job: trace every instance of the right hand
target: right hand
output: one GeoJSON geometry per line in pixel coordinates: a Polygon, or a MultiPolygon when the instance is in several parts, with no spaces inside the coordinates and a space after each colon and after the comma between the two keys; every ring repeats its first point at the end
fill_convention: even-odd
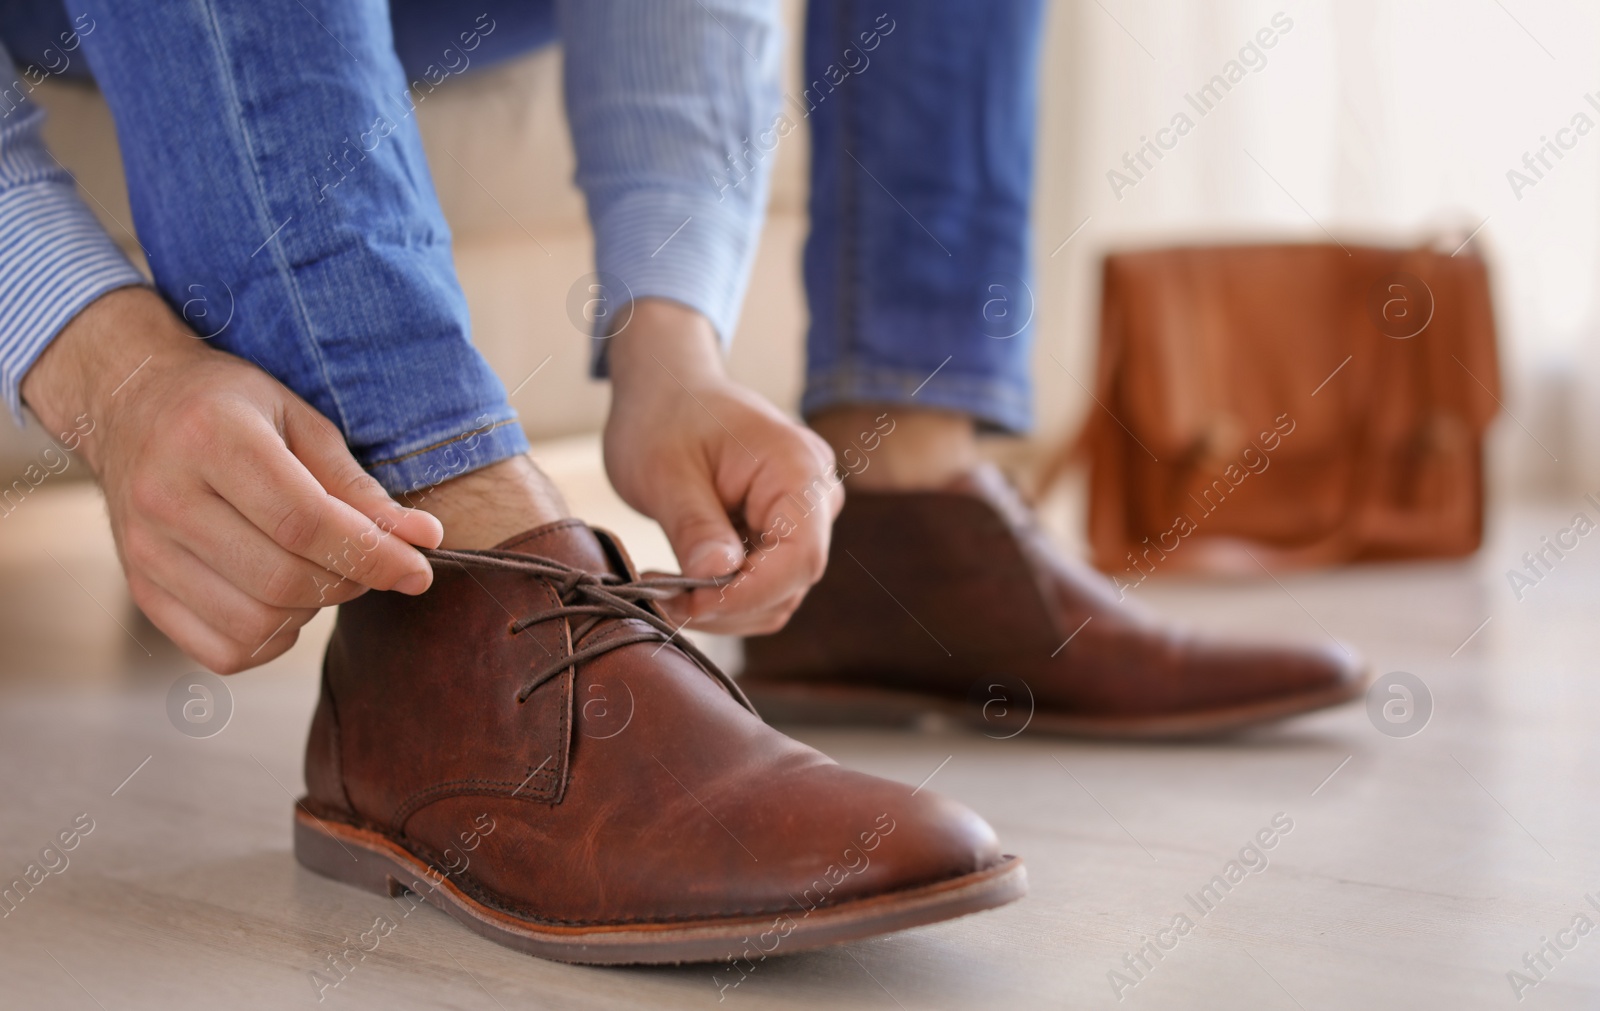
{"type": "Polygon", "coordinates": [[[349,601],[371,588],[421,594],[433,581],[429,563],[412,545],[436,547],[443,529],[434,516],[398,505],[357,463],[332,423],[259,367],[200,342],[151,290],[126,287],[98,298],[60,332],[23,379],[22,396],[52,434],[78,433],[76,443],[104,491],[117,550],[134,600],[151,621],[193,658],[220,674],[234,673],[266,662],[286,651],[320,607],[349,601]]]}

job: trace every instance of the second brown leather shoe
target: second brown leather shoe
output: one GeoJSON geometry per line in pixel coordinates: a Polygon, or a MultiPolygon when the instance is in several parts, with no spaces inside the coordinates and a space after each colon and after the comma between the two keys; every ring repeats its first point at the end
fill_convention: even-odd
{"type": "Polygon", "coordinates": [[[306,754],[307,797],[296,807],[295,846],[298,861],[316,872],[387,895],[423,897],[485,937],[543,957],[589,963],[742,962],[942,920],[1013,901],[1027,889],[1021,860],[1001,854],[992,830],[975,813],[931,793],[850,771],[763,724],[735,685],[667,623],[651,602],[690,582],[672,577],[640,580],[615,539],[573,520],[535,529],[488,552],[433,552],[435,583],[420,597],[373,591],[340,607],[306,754]]]}
{"type": "Polygon", "coordinates": [[[1351,700],[1365,689],[1364,665],[1341,647],[1297,648],[1208,640],[1178,631],[1120,600],[1107,579],[1057,553],[1035,524],[1029,511],[995,468],[983,465],[940,492],[851,492],[836,522],[826,572],[782,631],[746,641],[746,668],[739,681],[764,714],[779,721],[909,723],[933,712],[971,721],[993,736],[1010,736],[1024,729],[1120,739],[1186,736],[1228,731],[1351,700]]]}

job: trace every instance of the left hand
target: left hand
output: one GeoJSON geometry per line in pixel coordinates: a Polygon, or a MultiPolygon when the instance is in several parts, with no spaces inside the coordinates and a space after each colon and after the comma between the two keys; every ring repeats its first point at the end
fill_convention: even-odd
{"type": "Polygon", "coordinates": [[[686,576],[714,577],[742,571],[729,587],[699,590],[665,601],[663,607],[675,624],[690,620],[692,629],[730,635],[763,635],[781,628],[822,573],[827,562],[831,523],[844,502],[832,449],[820,436],[789,418],[761,396],[727,378],[710,322],[687,307],[660,298],[635,301],[627,328],[610,339],[609,356],[613,395],[603,440],[607,472],[616,490],[628,504],[661,524],[686,576]]]}

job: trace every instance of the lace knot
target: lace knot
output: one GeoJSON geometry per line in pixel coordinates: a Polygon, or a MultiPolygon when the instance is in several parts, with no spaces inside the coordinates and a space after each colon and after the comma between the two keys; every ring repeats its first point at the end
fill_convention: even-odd
{"type": "Polygon", "coordinates": [[[611,573],[594,573],[551,558],[500,551],[467,552],[437,549],[423,551],[431,559],[456,563],[470,574],[469,565],[519,572],[546,581],[556,593],[558,605],[512,621],[510,628],[511,635],[550,621],[585,618],[576,628],[569,625],[570,653],[539,664],[516,697],[523,704],[540,686],[565,671],[576,671],[577,665],[622,647],[650,640],[673,644],[728,690],[732,696],[754,714],[755,710],[739,687],[693,644],[678,635],[683,626],[674,627],[650,604],[691,590],[727,586],[738,574],[705,580],[677,575],[646,576],[628,580],[611,573]],[[610,635],[590,645],[579,645],[603,621],[632,619],[644,626],[610,635]]]}

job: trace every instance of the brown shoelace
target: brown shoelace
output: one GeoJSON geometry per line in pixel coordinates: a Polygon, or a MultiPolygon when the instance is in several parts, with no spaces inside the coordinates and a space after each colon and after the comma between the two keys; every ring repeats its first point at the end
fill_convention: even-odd
{"type": "Polygon", "coordinates": [[[731,695],[754,714],[754,708],[737,684],[664,618],[639,602],[666,599],[686,591],[729,585],[738,574],[709,579],[670,575],[642,577],[630,581],[612,573],[592,573],[550,558],[503,551],[424,550],[423,554],[431,559],[453,562],[469,570],[473,566],[520,572],[550,582],[555,590],[561,605],[512,622],[512,635],[544,622],[582,616],[586,620],[571,628],[569,641],[575,646],[600,623],[609,619],[635,619],[649,627],[607,637],[604,641],[577,648],[568,656],[555,656],[535,669],[529,681],[516,695],[520,704],[542,685],[564,671],[623,646],[649,641],[671,642],[728,690],[731,695]]]}

